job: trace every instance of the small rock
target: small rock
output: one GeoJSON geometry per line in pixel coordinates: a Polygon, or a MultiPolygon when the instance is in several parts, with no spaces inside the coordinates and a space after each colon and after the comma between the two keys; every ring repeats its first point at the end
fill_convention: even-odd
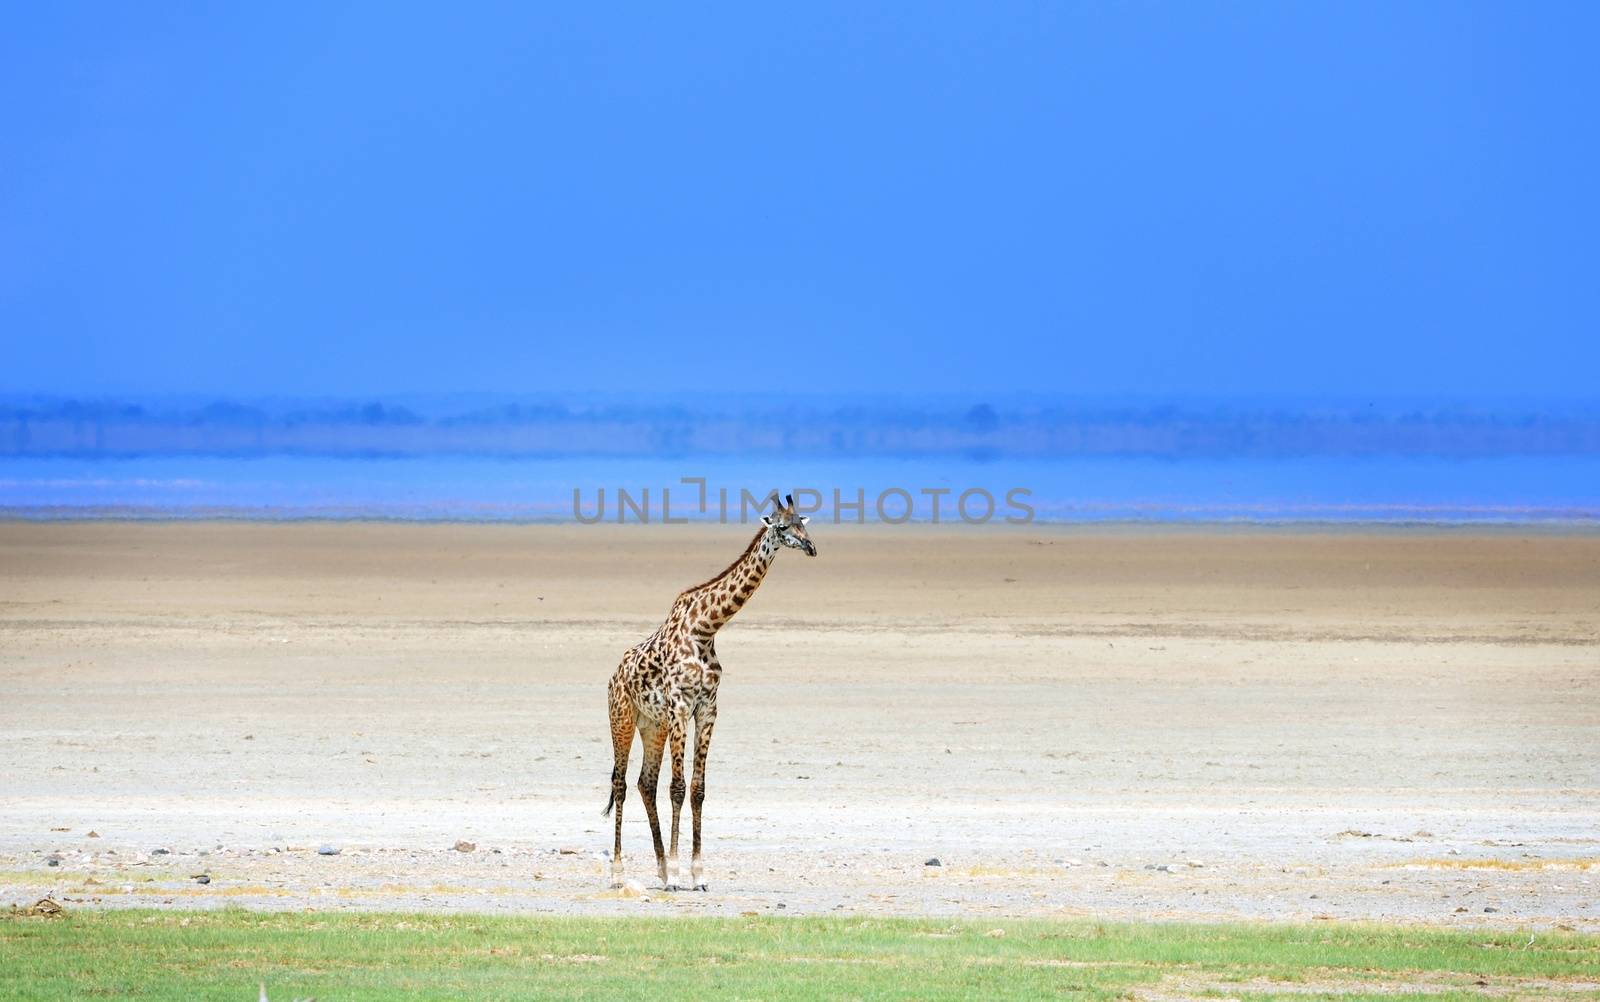
{"type": "Polygon", "coordinates": [[[464,840],[458,840],[453,847],[455,851],[466,853],[470,853],[476,850],[476,844],[472,842],[464,840]]]}
{"type": "Polygon", "coordinates": [[[1460,914],[1468,912],[1468,909],[1464,906],[1459,906],[1454,909],[1454,913],[1460,914]]]}
{"type": "Polygon", "coordinates": [[[331,856],[340,854],[341,850],[339,848],[329,844],[323,844],[318,847],[316,851],[318,855],[331,856]]]}
{"type": "Polygon", "coordinates": [[[574,847],[562,847],[557,850],[560,855],[577,855],[581,854],[581,850],[574,847]]]}
{"type": "Polygon", "coordinates": [[[211,878],[206,874],[192,875],[192,878],[199,884],[205,885],[211,883],[211,878]]]}
{"type": "Polygon", "coordinates": [[[930,857],[925,862],[925,866],[930,867],[939,867],[943,865],[938,857],[930,857]]]}
{"type": "Polygon", "coordinates": [[[100,834],[96,830],[92,830],[87,833],[86,838],[101,838],[100,834]]]}
{"type": "Polygon", "coordinates": [[[162,856],[171,854],[171,850],[164,848],[158,848],[151,851],[151,856],[162,856]]]}
{"type": "Polygon", "coordinates": [[[46,862],[48,867],[57,867],[60,865],[61,859],[55,856],[47,857],[46,862]]]}
{"type": "Polygon", "coordinates": [[[780,902],[775,905],[775,908],[781,910],[786,909],[786,903],[780,902]]]}
{"type": "Polygon", "coordinates": [[[1487,906],[1483,908],[1483,913],[1495,913],[1499,912],[1499,908],[1492,906],[1487,906]]]}

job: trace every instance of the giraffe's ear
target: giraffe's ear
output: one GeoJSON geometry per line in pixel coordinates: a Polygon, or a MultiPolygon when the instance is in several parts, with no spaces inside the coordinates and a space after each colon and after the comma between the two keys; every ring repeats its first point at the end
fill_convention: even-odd
{"type": "Polygon", "coordinates": [[[762,523],[769,527],[773,525],[772,516],[768,515],[764,515],[762,518],[762,523]]]}

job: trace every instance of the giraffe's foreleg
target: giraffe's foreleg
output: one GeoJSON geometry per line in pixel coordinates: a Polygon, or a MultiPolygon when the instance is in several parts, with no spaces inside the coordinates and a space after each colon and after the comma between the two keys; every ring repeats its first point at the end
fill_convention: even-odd
{"type": "Polygon", "coordinates": [[[693,889],[703,891],[707,889],[703,874],[702,847],[702,808],[705,797],[705,773],[709,747],[716,718],[715,704],[711,703],[700,707],[696,714],[696,728],[692,786],[690,792],[690,801],[692,816],[692,844],[691,877],[693,889]]]}
{"type": "Polygon", "coordinates": [[[669,738],[672,774],[669,790],[672,808],[670,843],[667,856],[667,874],[665,880],[666,890],[679,890],[679,838],[681,809],[685,798],[684,760],[688,713],[686,709],[674,712],[670,724],[669,738]]]}
{"type": "Polygon", "coordinates": [[[651,828],[658,867],[658,874],[663,886],[667,883],[666,863],[661,828],[656,803],[660,765],[668,728],[660,722],[651,721],[647,726],[645,718],[640,720],[640,731],[644,748],[644,760],[638,782],[638,786],[651,828]]]}

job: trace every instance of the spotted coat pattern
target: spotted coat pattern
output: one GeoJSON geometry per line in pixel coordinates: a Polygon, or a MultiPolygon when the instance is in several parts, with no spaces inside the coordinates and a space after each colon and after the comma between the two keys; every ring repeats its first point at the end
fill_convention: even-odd
{"type": "Polygon", "coordinates": [[[666,889],[678,890],[679,833],[681,808],[687,792],[692,812],[691,886],[704,891],[700,810],[704,802],[706,761],[717,713],[716,697],[723,669],[715,651],[715,634],[742,608],[762,582],[780,547],[789,546],[813,556],[817,553],[791,500],[767,519],[742,555],[719,576],[679,594],[661,627],[625,653],[608,686],[608,707],[615,756],[607,811],[616,810],[612,874],[613,887],[622,882],[622,821],[628,760],[636,731],[643,747],[643,764],[637,784],[651,828],[659,876],[666,889]],[[664,848],[656,801],[662,753],[670,743],[672,776],[669,788],[672,812],[670,848],[664,848]],[[691,719],[694,726],[693,786],[685,787],[684,755],[691,719]]]}

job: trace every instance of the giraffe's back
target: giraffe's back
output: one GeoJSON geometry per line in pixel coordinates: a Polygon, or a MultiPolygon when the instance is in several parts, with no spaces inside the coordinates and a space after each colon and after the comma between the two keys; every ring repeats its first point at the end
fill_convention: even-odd
{"type": "Polygon", "coordinates": [[[613,677],[611,687],[616,695],[626,699],[638,716],[653,720],[668,720],[677,712],[695,713],[703,706],[714,702],[720,678],[720,668],[709,640],[698,643],[686,635],[676,637],[659,632],[625,652],[613,677]]]}

